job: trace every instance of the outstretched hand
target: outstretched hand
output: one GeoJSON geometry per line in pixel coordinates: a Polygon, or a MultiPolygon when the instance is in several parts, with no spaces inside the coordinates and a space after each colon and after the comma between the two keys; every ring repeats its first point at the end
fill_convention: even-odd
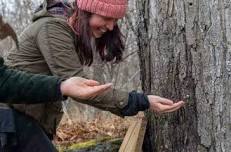
{"type": "Polygon", "coordinates": [[[66,80],[61,83],[61,90],[62,94],[73,98],[86,99],[90,99],[95,97],[111,89],[112,84],[110,83],[105,84],[101,85],[96,81],[78,77],[73,77],[66,80]]]}
{"type": "Polygon", "coordinates": [[[152,95],[148,95],[148,97],[150,105],[150,110],[151,110],[159,114],[172,112],[178,110],[180,108],[184,105],[184,101],[180,101],[175,103],[171,100],[157,96],[152,95]]]}

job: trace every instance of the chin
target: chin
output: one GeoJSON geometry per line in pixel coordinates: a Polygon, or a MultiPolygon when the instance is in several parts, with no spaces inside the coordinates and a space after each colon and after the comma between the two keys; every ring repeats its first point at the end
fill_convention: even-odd
{"type": "Polygon", "coordinates": [[[94,38],[101,38],[103,36],[101,35],[94,35],[94,38]]]}
{"type": "Polygon", "coordinates": [[[93,32],[92,34],[94,38],[101,38],[102,36],[103,35],[96,32],[93,32]]]}

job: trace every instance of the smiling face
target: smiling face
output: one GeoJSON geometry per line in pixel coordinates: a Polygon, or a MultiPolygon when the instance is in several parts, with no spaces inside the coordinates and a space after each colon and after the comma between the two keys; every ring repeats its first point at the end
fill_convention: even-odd
{"type": "Polygon", "coordinates": [[[102,37],[103,34],[108,31],[112,31],[117,22],[117,19],[113,18],[110,18],[95,14],[92,14],[89,21],[89,25],[92,32],[93,37],[98,38],[102,37]]]}

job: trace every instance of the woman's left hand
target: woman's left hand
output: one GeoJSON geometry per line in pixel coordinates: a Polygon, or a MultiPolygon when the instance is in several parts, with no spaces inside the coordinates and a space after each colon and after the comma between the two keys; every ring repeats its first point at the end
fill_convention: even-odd
{"type": "Polygon", "coordinates": [[[159,114],[172,112],[177,110],[183,106],[184,105],[184,101],[179,101],[175,103],[171,100],[161,97],[153,95],[148,95],[148,97],[150,105],[150,110],[151,110],[159,114]]]}

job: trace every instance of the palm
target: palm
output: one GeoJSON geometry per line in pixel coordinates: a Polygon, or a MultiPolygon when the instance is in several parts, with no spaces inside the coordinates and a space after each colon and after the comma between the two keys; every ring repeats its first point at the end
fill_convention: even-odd
{"type": "Polygon", "coordinates": [[[96,96],[97,96],[97,94],[101,92],[102,91],[104,91],[100,89],[98,85],[94,84],[89,84],[89,83],[85,81],[81,83],[78,85],[73,86],[76,88],[73,88],[80,91],[78,91],[81,97],[81,98],[85,98],[88,97],[92,98],[96,96]]]}
{"type": "Polygon", "coordinates": [[[185,102],[181,101],[175,103],[171,100],[157,96],[151,95],[148,96],[148,97],[150,104],[150,109],[157,113],[166,113],[175,111],[182,107],[185,104],[183,103],[185,102]]]}
{"type": "Polygon", "coordinates": [[[112,84],[108,84],[100,85],[99,84],[97,81],[84,79],[85,78],[76,77],[72,77],[64,82],[64,91],[63,89],[64,94],[73,98],[88,99],[93,98],[103,93],[109,89],[110,89],[112,84]]]}

